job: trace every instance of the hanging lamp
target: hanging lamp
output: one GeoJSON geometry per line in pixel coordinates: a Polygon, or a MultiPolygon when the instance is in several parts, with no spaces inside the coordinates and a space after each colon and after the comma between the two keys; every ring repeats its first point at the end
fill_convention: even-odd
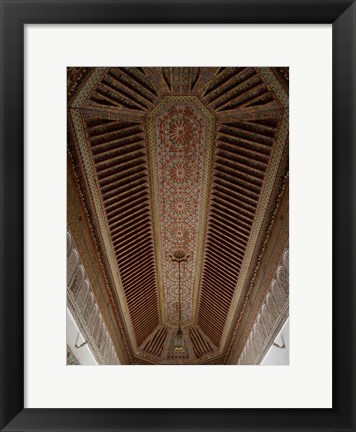
{"type": "Polygon", "coordinates": [[[173,262],[178,262],[178,300],[179,312],[178,329],[173,340],[173,348],[175,352],[180,352],[184,351],[184,342],[183,333],[181,329],[181,277],[180,266],[182,262],[186,262],[189,257],[190,256],[185,254],[184,250],[176,250],[171,257],[173,262]]]}

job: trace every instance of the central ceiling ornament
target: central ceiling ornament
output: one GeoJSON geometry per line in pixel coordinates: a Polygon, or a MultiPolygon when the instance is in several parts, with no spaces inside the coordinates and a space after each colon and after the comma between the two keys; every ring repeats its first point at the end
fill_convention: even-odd
{"type": "Polygon", "coordinates": [[[180,304],[182,323],[186,324],[194,322],[193,311],[201,272],[206,223],[206,218],[211,181],[211,164],[213,152],[215,121],[211,112],[195,96],[171,96],[163,99],[147,117],[148,153],[153,217],[158,281],[163,307],[161,313],[164,322],[169,325],[176,326],[180,320],[177,306],[179,302],[176,284],[178,270],[170,258],[172,250],[183,250],[192,257],[188,262],[182,261],[181,295],[180,304]]]}
{"type": "Polygon", "coordinates": [[[199,143],[200,135],[200,123],[193,110],[187,105],[176,105],[168,109],[160,125],[160,131],[162,140],[166,145],[170,146],[172,150],[178,152],[183,151],[190,152],[199,143]]]}

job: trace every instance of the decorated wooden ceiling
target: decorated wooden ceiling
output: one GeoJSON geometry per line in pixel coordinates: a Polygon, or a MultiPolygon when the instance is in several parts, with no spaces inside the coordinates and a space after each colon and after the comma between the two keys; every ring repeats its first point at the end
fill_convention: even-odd
{"type": "Polygon", "coordinates": [[[79,68],[68,68],[68,142],[69,160],[78,183],[82,204],[88,216],[96,251],[100,256],[108,287],[108,304],[116,310],[132,363],[165,364],[175,363],[190,364],[224,363],[225,354],[250,294],[249,288],[259,262],[288,173],[288,68],[224,67],[153,67],[79,68]],[[173,350],[172,341],[180,322],[186,347],[181,353],[173,350]],[[180,269],[181,290],[178,289],[178,264],[172,258],[176,250],[184,251],[186,258],[180,269]]]}

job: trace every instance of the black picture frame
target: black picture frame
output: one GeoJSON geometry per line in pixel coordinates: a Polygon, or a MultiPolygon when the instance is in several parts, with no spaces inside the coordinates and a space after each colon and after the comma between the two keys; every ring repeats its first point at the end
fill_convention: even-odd
{"type": "MultiPolygon", "coordinates": [[[[225,430],[248,431],[300,430],[309,431],[356,431],[356,414],[355,297],[355,191],[356,149],[355,145],[356,103],[355,92],[356,74],[356,6],[353,0],[257,0],[253,1],[227,0],[207,0],[184,2],[175,0],[87,1],[1,0],[1,179],[0,247],[1,309],[1,380],[0,429],[4,431],[42,431],[46,430],[67,431],[127,431],[221,431],[225,430]],[[333,409],[96,409],[24,409],[24,24],[41,24],[55,24],[166,23],[219,23],[292,23],[313,24],[332,23],[333,29],[333,87],[332,91],[333,103],[333,281],[333,409]]],[[[306,393],[310,383],[305,382],[306,393]]]]}

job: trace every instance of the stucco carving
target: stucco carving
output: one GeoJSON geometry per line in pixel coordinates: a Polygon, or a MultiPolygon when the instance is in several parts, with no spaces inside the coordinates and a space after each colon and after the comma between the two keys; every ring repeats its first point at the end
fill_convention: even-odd
{"type": "Polygon", "coordinates": [[[84,267],[82,263],[72,235],[67,231],[67,304],[92,352],[98,363],[109,365],[120,364],[110,336],[107,329],[97,304],[84,267]]]}
{"type": "Polygon", "coordinates": [[[248,337],[237,363],[239,365],[256,365],[260,364],[264,357],[287,318],[289,314],[289,248],[284,251],[280,261],[273,280],[267,293],[256,320],[248,337]]]}
{"type": "Polygon", "coordinates": [[[80,365],[79,361],[78,360],[74,355],[68,346],[67,347],[67,365],[80,365]]]}

